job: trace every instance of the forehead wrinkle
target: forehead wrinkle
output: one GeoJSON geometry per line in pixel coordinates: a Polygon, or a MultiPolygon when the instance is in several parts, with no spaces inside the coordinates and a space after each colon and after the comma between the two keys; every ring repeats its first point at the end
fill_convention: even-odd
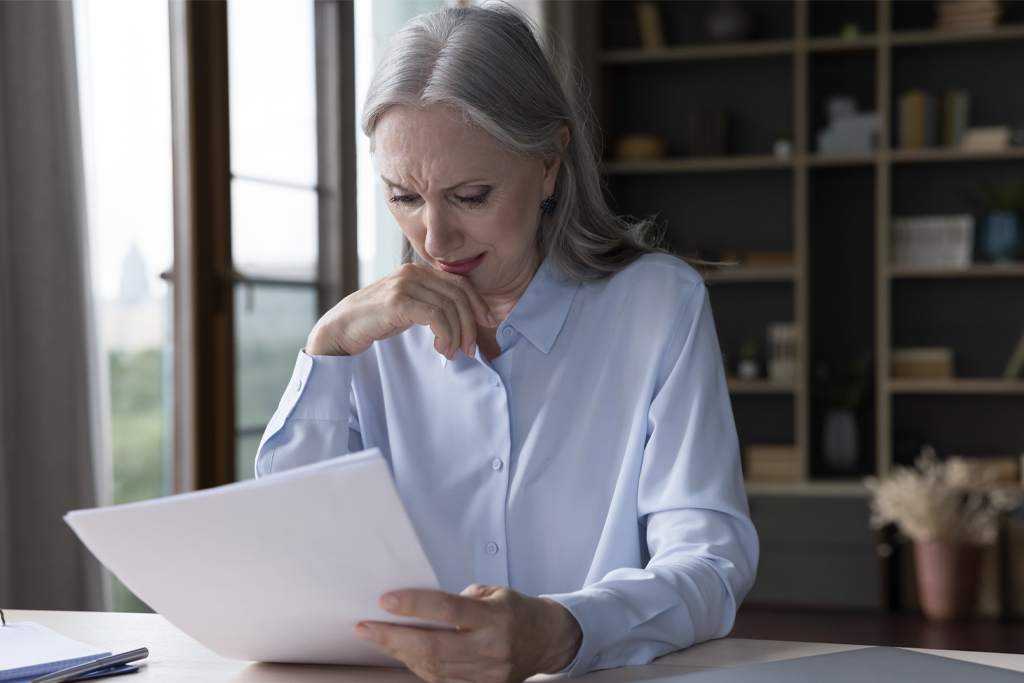
{"type": "Polygon", "coordinates": [[[469,183],[481,181],[505,170],[505,159],[488,134],[480,129],[457,118],[442,107],[433,110],[421,109],[394,109],[383,116],[378,126],[378,159],[381,164],[381,178],[393,187],[406,190],[408,184],[432,186],[442,185],[445,192],[469,183]]]}

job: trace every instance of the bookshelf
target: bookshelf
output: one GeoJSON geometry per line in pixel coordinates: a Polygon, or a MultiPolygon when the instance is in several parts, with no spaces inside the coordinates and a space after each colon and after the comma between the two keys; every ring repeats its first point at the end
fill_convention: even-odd
{"type": "Polygon", "coordinates": [[[1009,455],[1024,452],[1024,431],[1014,417],[1024,411],[1024,381],[1003,381],[999,376],[1024,321],[1024,274],[1024,262],[1006,266],[979,262],[959,271],[890,266],[889,236],[891,216],[967,212],[966,192],[979,182],[1024,173],[1024,146],[984,153],[945,148],[912,150],[893,148],[894,108],[899,94],[918,84],[934,92],[955,86],[972,93],[972,126],[1024,122],[1024,89],[1016,75],[1024,72],[1024,2],[1011,2],[1003,25],[987,30],[951,32],[931,29],[931,3],[888,0],[845,2],[770,0],[743,4],[759,28],[754,40],[710,45],[699,33],[709,2],[659,3],[670,46],[654,50],[602,47],[602,16],[610,2],[570,3],[586,35],[577,35],[572,46],[581,59],[604,140],[605,165],[613,204],[620,213],[657,216],[667,224],[670,247],[684,255],[697,245],[723,251],[792,250],[794,266],[704,268],[724,352],[733,355],[742,340],[765,342],[764,327],[772,321],[793,321],[799,326],[798,375],[792,383],[728,380],[742,443],[794,443],[802,457],[806,481],[789,484],[748,484],[749,492],[775,495],[866,496],[856,477],[883,471],[906,456],[894,451],[905,432],[920,432],[944,454],[1009,455]],[[872,405],[859,413],[862,459],[853,479],[829,475],[819,450],[823,409],[813,386],[813,367],[832,356],[847,357],[870,349],[876,364],[872,405]],[[856,95],[861,110],[875,110],[882,116],[877,148],[871,153],[842,157],[818,155],[814,141],[824,122],[824,98],[838,94],[856,95]],[[953,346],[963,377],[932,381],[891,379],[888,371],[893,346],[953,346]],[[686,156],[686,115],[691,109],[710,106],[728,109],[733,119],[731,155],[711,157],[686,156]],[[625,162],[611,158],[616,139],[630,133],[656,134],[666,139],[671,155],[664,159],[625,162]],[[782,123],[793,130],[793,154],[782,161],[771,155],[772,130],[782,123]],[[863,34],[848,40],[838,35],[849,14],[861,25],[863,34]],[[949,423],[971,425],[958,436],[949,423]],[[987,435],[972,445],[974,430],[987,435]]]}

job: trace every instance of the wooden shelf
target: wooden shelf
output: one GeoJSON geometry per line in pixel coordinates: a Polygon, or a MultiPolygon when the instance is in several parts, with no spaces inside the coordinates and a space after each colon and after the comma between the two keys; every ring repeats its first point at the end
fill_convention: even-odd
{"type": "Polygon", "coordinates": [[[794,382],[774,382],[766,379],[746,380],[734,378],[727,378],[727,385],[730,393],[737,394],[775,394],[782,395],[795,393],[796,389],[794,382]]]}
{"type": "Polygon", "coordinates": [[[796,482],[779,482],[745,481],[745,488],[748,495],[764,495],[814,497],[847,497],[851,498],[868,497],[870,493],[860,479],[846,479],[842,480],[812,480],[796,482]]]}
{"type": "Polygon", "coordinates": [[[796,280],[796,268],[792,266],[739,266],[707,267],[704,273],[705,280],[709,282],[736,283],[783,282],[796,280]]]}
{"type": "Polygon", "coordinates": [[[640,64],[714,60],[737,59],[792,55],[794,51],[794,43],[791,39],[721,44],[702,44],[682,46],[670,46],[659,49],[627,49],[607,50],[600,53],[600,61],[604,64],[612,65],[621,64],[640,64]]]}
{"type": "Polygon", "coordinates": [[[1024,263],[1001,264],[979,263],[963,269],[945,268],[919,268],[903,266],[889,266],[889,276],[894,279],[936,279],[959,278],[1013,278],[1024,277],[1024,263]]]}
{"type": "Polygon", "coordinates": [[[918,380],[910,379],[888,379],[888,391],[893,394],[924,394],[947,395],[1024,395],[1024,381],[983,378],[981,379],[957,378],[953,379],[918,380]]]}
{"type": "Polygon", "coordinates": [[[972,43],[995,42],[1020,39],[1024,39],[1024,25],[1015,24],[1000,26],[988,29],[966,31],[946,30],[934,30],[896,32],[891,35],[890,42],[895,47],[933,45],[972,43]]]}
{"type": "Polygon", "coordinates": [[[993,151],[968,151],[957,148],[899,149],[894,149],[889,152],[890,161],[895,164],[902,163],[968,162],[976,161],[1009,160],[1024,159],[1024,146],[1015,146],[1005,150],[993,151]]]}
{"type": "Polygon", "coordinates": [[[837,167],[850,166],[871,165],[875,164],[878,159],[877,153],[869,153],[871,154],[823,156],[815,154],[807,155],[807,165],[813,167],[837,167]]]}
{"type": "Polygon", "coordinates": [[[705,172],[751,171],[756,170],[787,170],[793,168],[793,159],[781,160],[769,155],[753,155],[749,156],[726,156],[658,159],[638,161],[604,161],[605,171],[610,175],[665,174],[705,172]]]}
{"type": "Polygon", "coordinates": [[[853,39],[849,39],[838,36],[821,37],[811,38],[807,41],[807,48],[809,52],[837,52],[867,50],[875,49],[878,45],[878,39],[877,35],[869,34],[853,39]]]}

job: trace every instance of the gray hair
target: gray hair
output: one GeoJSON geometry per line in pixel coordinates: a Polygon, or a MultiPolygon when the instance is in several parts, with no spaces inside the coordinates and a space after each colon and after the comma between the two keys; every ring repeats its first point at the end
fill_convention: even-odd
{"type": "MultiPolygon", "coordinates": [[[[539,43],[529,21],[511,7],[501,5],[489,7],[453,7],[413,18],[390,39],[367,93],[361,127],[372,143],[374,130],[380,118],[394,106],[425,107],[439,102],[461,113],[465,120],[489,133],[499,146],[519,156],[537,159],[557,154],[562,159],[554,191],[559,205],[551,214],[540,214],[538,248],[562,273],[581,280],[597,280],[623,269],[644,254],[656,251],[646,244],[657,231],[650,220],[634,222],[615,215],[604,200],[598,162],[584,104],[568,97],[539,43]],[[556,142],[562,127],[568,127],[571,142],[561,151],[556,142]]],[[[419,261],[407,239],[403,239],[403,261],[419,261]]]]}

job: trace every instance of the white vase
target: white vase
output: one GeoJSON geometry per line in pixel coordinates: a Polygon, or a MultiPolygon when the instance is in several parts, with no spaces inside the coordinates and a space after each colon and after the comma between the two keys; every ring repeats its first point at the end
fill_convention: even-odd
{"type": "Polygon", "coordinates": [[[859,452],[858,425],[856,417],[853,411],[848,409],[829,409],[826,413],[824,422],[823,439],[824,462],[829,471],[835,473],[853,473],[856,469],[859,452]]]}

